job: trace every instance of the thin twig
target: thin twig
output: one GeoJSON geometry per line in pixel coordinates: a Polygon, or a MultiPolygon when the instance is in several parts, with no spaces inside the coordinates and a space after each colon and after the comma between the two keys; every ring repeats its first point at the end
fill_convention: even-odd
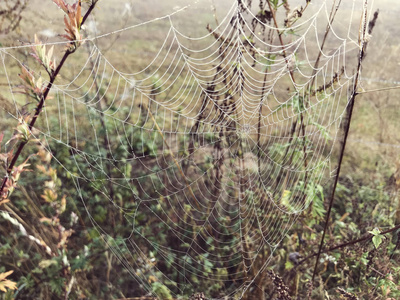
{"type": "MultiPolygon", "coordinates": [[[[350,241],[331,247],[327,249],[321,250],[321,253],[327,253],[335,250],[353,245],[367,240],[372,239],[373,235],[369,234],[365,236],[355,240],[350,241]]],[[[382,235],[395,231],[400,228],[400,224],[398,225],[393,227],[380,233],[382,235]]],[[[315,257],[318,253],[313,253],[303,259],[299,261],[298,265],[300,265],[311,258],[315,257]]]]}
{"type": "MultiPolygon", "coordinates": [[[[339,158],[337,171],[330,199],[328,210],[325,219],[325,223],[324,228],[319,247],[316,259],[311,283],[313,283],[316,275],[319,260],[322,250],[326,233],[328,226],[335,195],[337,185],[341,168],[348,136],[352,117],[355,99],[357,95],[357,90],[360,73],[365,50],[364,38],[366,33],[366,19],[365,21],[364,27],[360,30],[362,34],[360,38],[360,48],[358,62],[357,71],[353,83],[352,92],[347,109],[347,115],[346,122],[344,130],[344,135],[341,149],[339,158]]],[[[368,0],[365,0],[365,5],[364,18],[367,19],[366,3],[367,5],[368,0]]]]}

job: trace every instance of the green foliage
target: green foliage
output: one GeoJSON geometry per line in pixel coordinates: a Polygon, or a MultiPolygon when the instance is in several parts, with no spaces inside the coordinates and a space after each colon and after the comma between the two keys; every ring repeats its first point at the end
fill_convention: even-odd
{"type": "Polygon", "coordinates": [[[381,234],[381,231],[377,228],[375,228],[371,231],[367,231],[373,235],[372,240],[373,244],[377,250],[382,243],[382,242],[385,237],[381,234]]]}
{"type": "Polygon", "coordinates": [[[169,290],[166,286],[159,282],[156,282],[152,283],[152,291],[159,299],[166,300],[172,300],[173,298],[169,290]]]}

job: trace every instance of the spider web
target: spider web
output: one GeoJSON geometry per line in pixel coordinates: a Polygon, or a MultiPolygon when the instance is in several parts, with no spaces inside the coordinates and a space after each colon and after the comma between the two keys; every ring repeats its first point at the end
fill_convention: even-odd
{"type": "MultiPolygon", "coordinates": [[[[153,292],[149,278],[157,278],[179,296],[196,290],[198,278],[219,284],[231,295],[244,293],[256,278],[270,263],[274,252],[298,218],[321,194],[327,180],[336,174],[330,163],[341,123],[353,90],[354,68],[359,49],[358,37],[361,19],[366,10],[363,1],[356,1],[337,12],[338,23],[331,24],[330,35],[322,49],[323,34],[334,8],[331,1],[313,4],[298,21],[294,21],[287,27],[276,28],[272,19],[260,14],[246,2],[235,1],[222,20],[203,37],[193,38],[180,31],[174,22],[186,9],[114,32],[87,38],[78,55],[70,59],[74,69],[70,78],[64,77],[53,85],[51,96],[33,132],[66,171],[93,224],[132,277],[149,293],[153,292]],[[164,34],[162,42],[146,65],[132,73],[123,72],[99,46],[98,42],[118,34],[131,34],[138,30],[151,30],[155,28],[164,34]],[[95,209],[102,204],[106,211],[105,217],[119,220],[120,224],[112,224],[113,232],[100,225],[104,222],[95,209]],[[277,35],[277,29],[284,41],[282,46],[277,35]],[[123,233],[125,238],[116,240],[116,235],[123,233]]],[[[13,69],[18,65],[23,66],[25,46],[0,48],[4,76],[9,84],[9,96],[14,102],[18,119],[20,100],[15,93],[18,80],[13,69]]]]}

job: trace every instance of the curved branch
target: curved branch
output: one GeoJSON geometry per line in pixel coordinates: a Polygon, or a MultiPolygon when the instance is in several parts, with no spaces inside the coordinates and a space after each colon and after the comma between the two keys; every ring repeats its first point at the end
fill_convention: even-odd
{"type": "MultiPolygon", "coordinates": [[[[35,113],[29,125],[29,130],[31,130],[36,122],[44,106],[46,100],[54,82],[55,82],[56,78],[68,57],[75,51],[73,50],[67,49],[62,58],[58,66],[51,76],[48,84],[44,92],[38,105],[35,110],[35,113]]],[[[3,195],[3,193],[10,175],[23,149],[28,142],[29,141],[22,141],[19,145],[16,152],[13,157],[6,171],[6,174],[3,180],[2,184],[0,188],[0,195],[3,195]]],[[[93,10],[98,0],[92,2],[88,10],[84,16],[82,20],[81,25],[82,26],[90,14],[93,10]]]]}

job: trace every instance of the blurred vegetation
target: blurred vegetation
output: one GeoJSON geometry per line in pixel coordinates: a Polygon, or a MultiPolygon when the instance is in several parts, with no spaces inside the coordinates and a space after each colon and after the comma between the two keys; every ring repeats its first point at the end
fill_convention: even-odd
{"type": "MultiPolygon", "coordinates": [[[[121,209],[115,210],[112,201],[100,195],[101,186],[94,182],[84,183],[79,195],[72,174],[81,172],[108,180],[100,170],[86,169],[86,161],[59,143],[33,139],[28,123],[47,90],[29,69],[25,67],[20,71],[27,103],[35,100],[35,104],[27,107],[33,111],[21,116],[17,125],[8,119],[0,124],[5,134],[0,137],[1,174],[5,174],[18,146],[24,143],[23,153],[9,176],[8,183],[0,199],[0,299],[125,299],[130,297],[136,299],[149,299],[153,296],[163,299],[186,299],[194,293],[201,292],[208,298],[221,298],[231,293],[242,284],[236,261],[217,265],[206,254],[214,250],[214,244],[201,235],[197,237],[187,236],[187,232],[196,232],[200,225],[194,218],[184,223],[189,228],[182,228],[180,240],[168,226],[168,220],[159,224],[154,216],[163,210],[172,219],[176,214],[195,215],[193,207],[186,205],[173,208],[171,203],[186,195],[179,194],[173,199],[160,196],[152,186],[156,181],[160,190],[163,184],[156,175],[151,180],[138,182],[131,190],[115,188],[110,180],[109,193],[121,209]],[[150,251],[150,243],[169,244],[174,250],[184,251],[195,238],[199,246],[195,262],[191,263],[191,256],[185,257],[188,278],[184,278],[175,256],[166,256],[162,249],[150,251]],[[126,238],[133,232],[129,212],[136,211],[134,228],[149,238],[148,243],[138,242],[137,246],[149,259],[145,260],[126,246],[126,238]],[[128,264],[140,263],[141,269],[135,271],[145,278],[152,291],[147,290],[145,284],[135,280],[122,257],[129,260],[128,264]],[[134,200],[143,190],[148,191],[148,196],[159,200],[139,209],[134,200]],[[180,286],[189,280],[191,288],[179,295],[180,286]],[[223,281],[210,281],[208,276],[217,274],[223,281]],[[95,229],[92,222],[96,223],[104,232],[95,229]]],[[[284,200],[292,193],[301,192],[311,200],[311,204],[301,215],[275,251],[267,268],[263,268],[265,260],[270,254],[267,246],[259,255],[248,275],[253,282],[242,299],[400,299],[400,207],[398,193],[400,186],[400,165],[397,151],[382,151],[353,147],[346,151],[330,219],[314,285],[310,287],[315,261],[329,203],[330,184],[322,185],[319,178],[310,177],[308,182],[299,182],[295,189],[284,193],[281,200],[283,207],[290,209],[290,203],[284,200]]],[[[131,140],[121,141],[118,135],[105,135],[114,125],[110,119],[98,117],[90,124],[82,124],[88,128],[94,124],[105,145],[112,145],[112,151],[121,161],[103,166],[109,178],[120,175],[122,169],[128,178],[132,172],[142,172],[139,166],[131,166],[128,148],[136,155],[146,157],[146,164],[157,170],[156,160],[172,160],[174,156],[162,152],[164,139],[156,130],[144,135],[143,131],[131,126],[125,133],[131,140]]],[[[384,109],[393,110],[393,101],[366,95],[369,102],[363,105],[356,103],[356,115],[352,126],[355,130],[354,138],[371,130],[368,121],[361,120],[369,105],[375,107],[379,115],[378,125],[373,127],[383,144],[387,133],[379,128],[392,128],[393,124],[382,115],[384,109]]],[[[67,15],[67,33],[68,47],[64,50],[73,56],[86,47],[75,41],[80,38],[82,20],[78,2],[69,7],[63,0],[53,0],[67,15]]],[[[221,171],[216,155],[240,134],[230,127],[235,138],[225,135],[222,144],[214,143],[220,132],[218,128],[204,138],[214,147],[198,166],[204,172],[221,171]]],[[[0,28],[6,33],[17,28],[27,2],[6,0],[7,17],[0,20],[0,28]]],[[[306,157],[304,143],[294,134],[290,144],[274,144],[269,150],[270,155],[285,160],[289,146],[293,147],[290,154],[295,161],[306,157]]],[[[55,77],[56,64],[52,50],[40,46],[32,49],[36,61],[50,78],[55,77]]],[[[235,228],[230,228],[230,216],[218,220],[227,238],[219,253],[221,257],[229,257],[240,236],[235,228]]],[[[258,13],[271,23],[272,14],[287,9],[287,1],[270,0],[271,10],[265,8],[267,1],[253,1],[253,7],[264,7],[258,13]]],[[[189,136],[176,141],[180,156],[190,155],[190,149],[185,149],[189,136]]],[[[256,203],[264,201],[258,192],[249,188],[245,195],[256,203]]],[[[304,107],[304,98],[294,96],[291,105],[301,112],[304,107]]],[[[233,166],[244,157],[239,145],[230,159],[233,166]]],[[[81,150],[87,153],[97,153],[97,145],[86,143],[81,150]]],[[[249,252],[253,251],[256,244],[248,236],[243,243],[249,252]]],[[[185,164],[176,166],[175,171],[187,171],[185,164]]],[[[86,10],[97,3],[93,0],[83,6],[86,10]]],[[[50,126],[58,126],[58,119],[52,117],[50,126]]],[[[107,92],[103,90],[101,100],[107,102],[107,92]]],[[[396,93],[391,91],[386,98],[396,97],[396,93]]],[[[286,19],[287,26],[298,20],[286,19]]],[[[249,36],[248,46],[255,42],[249,36]]],[[[157,90],[157,77],[152,88],[157,90]]],[[[194,191],[199,198],[203,191],[194,191]]],[[[141,120],[144,126],[150,120],[141,120]]],[[[329,132],[323,132],[329,141],[329,132]]],[[[201,141],[191,140],[198,146],[201,141]]],[[[232,174],[232,182],[238,179],[232,174]]],[[[276,57],[265,57],[270,61],[276,57]]],[[[273,215],[263,217],[274,219],[273,215]]],[[[253,231],[260,231],[255,225],[253,231]]]]}

